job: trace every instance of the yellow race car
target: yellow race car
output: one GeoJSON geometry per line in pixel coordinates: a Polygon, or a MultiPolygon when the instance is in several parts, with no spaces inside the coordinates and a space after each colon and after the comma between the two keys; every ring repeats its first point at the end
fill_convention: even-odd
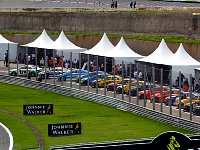
{"type": "MultiPolygon", "coordinates": [[[[131,83],[131,89],[136,88],[137,87],[137,80],[133,81],[131,83]]],[[[125,85],[124,88],[124,92],[127,93],[129,89],[129,83],[125,85]]],[[[139,82],[139,86],[145,83],[143,82],[145,81],[138,81],[139,82]]]]}
{"type": "MultiPolygon", "coordinates": [[[[191,103],[190,102],[189,92],[187,92],[188,94],[186,99],[182,99],[181,102],[181,108],[184,108],[184,105],[189,104],[187,103],[191,103]]],[[[200,102],[200,94],[198,93],[192,93],[192,102],[200,102]]],[[[176,107],[179,108],[179,101],[176,102],[176,107]]]]}
{"type": "MultiPolygon", "coordinates": [[[[122,77],[117,75],[113,76],[115,75],[108,75],[106,78],[106,82],[105,81],[104,83],[104,79],[98,79],[98,87],[104,87],[104,84],[106,83],[106,86],[109,84],[114,82],[115,80],[115,83],[118,83],[122,81],[122,77]]],[[[97,81],[95,80],[94,80],[91,85],[91,87],[95,88],[96,86],[97,81]]]]}

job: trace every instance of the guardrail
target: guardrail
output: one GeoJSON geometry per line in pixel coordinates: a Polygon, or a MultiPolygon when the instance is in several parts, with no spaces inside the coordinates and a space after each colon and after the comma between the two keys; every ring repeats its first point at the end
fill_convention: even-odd
{"type": "Polygon", "coordinates": [[[131,103],[115,98],[108,96],[97,94],[95,93],[69,87],[57,85],[41,82],[31,80],[23,78],[10,76],[6,75],[0,75],[0,82],[5,83],[17,85],[43,90],[54,92],[63,95],[68,96],[72,96],[77,98],[94,102],[101,104],[119,109],[123,111],[126,111],[152,119],[173,125],[173,126],[181,128],[192,131],[198,133],[200,133],[200,123],[173,116],[160,112],[144,107],[131,103]]]}

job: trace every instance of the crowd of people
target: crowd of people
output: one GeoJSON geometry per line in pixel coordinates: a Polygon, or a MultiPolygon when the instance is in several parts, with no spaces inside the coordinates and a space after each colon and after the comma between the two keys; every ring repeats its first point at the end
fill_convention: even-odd
{"type": "MultiPolygon", "coordinates": [[[[179,79],[179,77],[177,77],[177,79],[175,81],[175,85],[174,86],[178,88],[180,86],[181,86],[181,88],[182,88],[184,92],[188,92],[190,87],[189,83],[188,78],[186,78],[182,73],[181,76],[180,81],[179,79]],[[180,84],[179,86],[179,82],[180,82],[180,84]]],[[[192,87],[192,91],[194,92],[198,92],[199,93],[200,92],[200,88],[198,83],[195,84],[195,79],[196,78],[192,77],[192,83],[191,81],[192,87]]]]}

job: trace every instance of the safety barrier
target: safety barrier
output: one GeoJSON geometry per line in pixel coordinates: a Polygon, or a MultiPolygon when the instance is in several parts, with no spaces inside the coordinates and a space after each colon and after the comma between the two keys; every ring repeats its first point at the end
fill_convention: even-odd
{"type": "Polygon", "coordinates": [[[200,133],[200,123],[173,116],[160,112],[144,107],[131,103],[115,98],[108,96],[103,95],[78,89],[68,87],[64,86],[56,85],[42,82],[30,80],[24,78],[16,77],[5,75],[0,75],[0,82],[5,83],[23,86],[26,87],[32,88],[49,91],[57,93],[63,95],[68,96],[72,96],[77,98],[94,102],[108,106],[113,107],[120,110],[134,113],[135,114],[139,115],[152,119],[173,125],[173,126],[189,130],[198,133],[200,133]]]}

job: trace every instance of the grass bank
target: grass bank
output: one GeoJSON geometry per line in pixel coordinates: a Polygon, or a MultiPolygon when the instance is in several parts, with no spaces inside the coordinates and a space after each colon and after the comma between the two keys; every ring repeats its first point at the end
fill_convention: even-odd
{"type": "MultiPolygon", "coordinates": [[[[26,120],[39,130],[44,140],[44,149],[47,150],[49,146],[63,145],[70,144],[80,143],[97,142],[118,140],[133,139],[137,139],[154,137],[162,133],[168,131],[176,131],[180,132],[184,134],[192,134],[192,132],[177,128],[170,125],[148,119],[131,113],[125,112],[109,107],[97,104],[89,101],[81,100],[71,97],[64,96],[49,92],[33,89],[0,83],[0,108],[16,114],[17,115],[26,120]],[[82,134],[78,135],[67,136],[57,137],[48,137],[48,124],[57,123],[70,123],[72,122],[81,122],[82,126],[82,134]],[[23,116],[23,104],[54,104],[54,115],[23,116]]],[[[30,148],[37,147],[36,139],[30,129],[24,125],[25,124],[9,115],[4,113],[0,113],[0,121],[8,127],[11,131],[14,137],[14,149],[18,150],[22,150],[30,148]]]]}
{"type": "MultiPolygon", "coordinates": [[[[110,38],[121,38],[122,35],[124,38],[125,39],[131,39],[147,41],[159,41],[159,42],[164,38],[166,42],[177,43],[197,44],[200,44],[200,40],[196,39],[192,39],[182,36],[173,36],[165,35],[167,36],[156,35],[152,35],[134,34],[117,34],[109,33],[106,35],[110,38]]],[[[31,31],[12,31],[2,30],[1,29],[0,34],[5,35],[14,35],[18,34],[29,35],[34,35],[38,36],[42,33],[41,32],[31,31]]],[[[65,32],[65,35],[70,36],[77,36],[82,37],[87,36],[100,37],[100,39],[103,35],[103,33],[92,33],[74,32],[65,32]]],[[[60,34],[60,30],[59,32],[54,31],[56,32],[50,31],[52,32],[47,32],[49,36],[54,35],[58,36],[60,34]]]]}

